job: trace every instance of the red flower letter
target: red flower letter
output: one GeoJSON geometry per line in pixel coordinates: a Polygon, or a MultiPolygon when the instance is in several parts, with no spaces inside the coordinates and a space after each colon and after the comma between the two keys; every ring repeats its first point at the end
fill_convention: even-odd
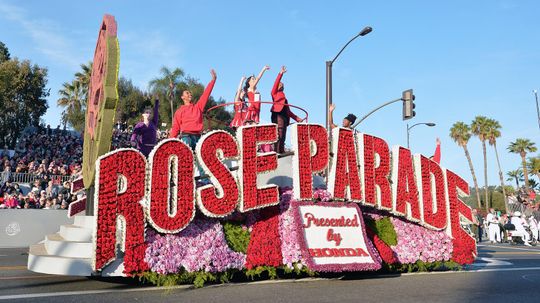
{"type": "Polygon", "coordinates": [[[240,201],[240,212],[246,212],[255,209],[279,204],[278,186],[271,185],[260,188],[257,187],[257,174],[263,172],[274,170],[277,168],[277,154],[274,152],[269,152],[259,156],[257,150],[259,143],[274,143],[277,139],[277,125],[274,124],[270,125],[265,125],[245,126],[238,129],[237,134],[238,141],[242,143],[241,152],[241,158],[238,173],[238,178],[242,195],[240,201]]]}
{"type": "Polygon", "coordinates": [[[99,270],[116,258],[116,224],[118,218],[123,218],[125,225],[125,240],[124,273],[129,274],[135,272],[147,270],[148,266],[144,261],[146,246],[144,236],[144,214],[143,207],[139,202],[143,199],[145,188],[145,174],[146,160],[140,152],[132,149],[124,149],[115,151],[99,158],[97,162],[96,179],[96,215],[97,225],[95,245],[95,257],[94,270],[99,270]]]}
{"type": "Polygon", "coordinates": [[[352,130],[343,128],[336,128],[332,131],[333,141],[333,153],[334,155],[331,168],[328,187],[334,198],[339,199],[349,199],[356,202],[360,202],[362,200],[362,196],[359,172],[358,171],[358,164],[355,147],[354,135],[352,130]]]}
{"type": "Polygon", "coordinates": [[[223,217],[232,213],[236,207],[238,200],[238,187],[235,179],[227,167],[221,162],[223,159],[234,158],[238,157],[238,148],[233,136],[224,131],[214,131],[203,136],[199,141],[196,148],[196,153],[199,163],[208,173],[213,184],[205,185],[197,189],[197,203],[204,214],[211,217],[223,217]]]}
{"type": "Polygon", "coordinates": [[[160,142],[150,154],[150,159],[152,171],[149,212],[149,221],[156,230],[165,233],[177,233],[187,226],[193,218],[195,213],[194,192],[195,188],[194,181],[194,159],[192,151],[186,144],[177,139],[169,139],[160,142]]]}
{"type": "Polygon", "coordinates": [[[294,153],[292,160],[293,166],[293,194],[296,199],[308,200],[313,199],[313,173],[321,172],[328,166],[328,136],[326,130],[323,126],[314,124],[292,124],[291,136],[294,153]]]}

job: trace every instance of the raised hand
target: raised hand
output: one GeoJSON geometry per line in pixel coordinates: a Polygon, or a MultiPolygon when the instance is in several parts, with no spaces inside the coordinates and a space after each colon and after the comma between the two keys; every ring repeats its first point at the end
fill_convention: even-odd
{"type": "Polygon", "coordinates": [[[329,109],[330,112],[333,112],[335,108],[335,104],[330,104],[329,109]]]}
{"type": "Polygon", "coordinates": [[[285,66],[282,66],[281,68],[281,72],[282,74],[286,72],[287,72],[287,70],[285,66]]]}
{"type": "Polygon", "coordinates": [[[210,73],[211,73],[212,78],[214,81],[217,77],[217,75],[214,69],[211,69],[210,73]]]}

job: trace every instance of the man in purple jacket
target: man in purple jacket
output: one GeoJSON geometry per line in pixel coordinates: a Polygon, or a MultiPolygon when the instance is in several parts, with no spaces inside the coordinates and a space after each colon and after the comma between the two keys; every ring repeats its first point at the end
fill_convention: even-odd
{"type": "Polygon", "coordinates": [[[157,142],[157,136],[159,109],[159,99],[155,98],[155,102],[153,111],[153,115],[151,108],[146,108],[142,114],[142,121],[137,123],[133,130],[131,138],[132,145],[136,146],[137,149],[147,157],[157,142]],[[153,118],[150,121],[150,116],[153,118]]]}

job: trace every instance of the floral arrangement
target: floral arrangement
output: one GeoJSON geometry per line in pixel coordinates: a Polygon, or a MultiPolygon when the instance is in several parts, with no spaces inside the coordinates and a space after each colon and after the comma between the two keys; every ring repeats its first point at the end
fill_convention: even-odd
{"type": "Polygon", "coordinates": [[[184,230],[176,234],[168,234],[162,235],[150,229],[147,236],[148,246],[144,260],[148,263],[151,271],[163,274],[179,273],[183,270],[190,272],[203,271],[213,273],[224,272],[230,269],[242,269],[245,263],[246,255],[242,253],[235,252],[229,248],[226,241],[222,226],[218,220],[202,218],[195,218],[195,220],[184,230]]]}
{"type": "Polygon", "coordinates": [[[443,231],[436,231],[430,230],[413,223],[409,223],[397,217],[392,217],[391,220],[394,226],[397,236],[397,244],[391,248],[396,254],[398,261],[403,264],[414,263],[419,260],[424,262],[447,261],[451,259],[453,250],[452,239],[443,231]]]}

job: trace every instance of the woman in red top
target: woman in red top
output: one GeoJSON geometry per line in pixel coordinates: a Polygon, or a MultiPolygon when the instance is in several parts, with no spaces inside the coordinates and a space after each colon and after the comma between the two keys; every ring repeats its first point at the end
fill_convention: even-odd
{"type": "Polygon", "coordinates": [[[260,101],[260,95],[256,88],[257,85],[266,70],[270,70],[270,67],[265,65],[257,77],[253,76],[253,75],[249,77],[246,81],[244,88],[244,93],[248,98],[249,105],[246,120],[251,122],[259,123],[260,119],[260,110],[261,106],[260,101]]]}
{"type": "Polygon", "coordinates": [[[271,93],[273,102],[271,119],[272,123],[278,124],[278,140],[275,145],[276,152],[280,153],[284,153],[284,148],[286,136],[286,129],[290,122],[290,117],[299,122],[303,121],[293,113],[290,110],[287,99],[284,93],[284,86],[281,80],[283,74],[287,71],[285,66],[282,66],[281,70],[278,75],[273,86],[271,93]]]}
{"type": "Polygon", "coordinates": [[[212,79],[206,87],[202,95],[196,103],[192,101],[192,93],[188,90],[184,90],[181,97],[184,104],[178,108],[174,115],[173,123],[169,137],[171,138],[175,138],[180,134],[182,141],[188,145],[194,150],[197,142],[200,139],[203,128],[203,114],[206,104],[214,86],[217,76],[214,70],[212,68],[211,73],[212,79]]]}
{"type": "Polygon", "coordinates": [[[234,98],[234,103],[235,101],[234,108],[235,114],[233,119],[230,124],[230,127],[235,128],[237,128],[243,125],[247,115],[246,105],[244,101],[244,93],[242,90],[242,85],[244,81],[247,77],[243,76],[240,82],[234,98]]]}

